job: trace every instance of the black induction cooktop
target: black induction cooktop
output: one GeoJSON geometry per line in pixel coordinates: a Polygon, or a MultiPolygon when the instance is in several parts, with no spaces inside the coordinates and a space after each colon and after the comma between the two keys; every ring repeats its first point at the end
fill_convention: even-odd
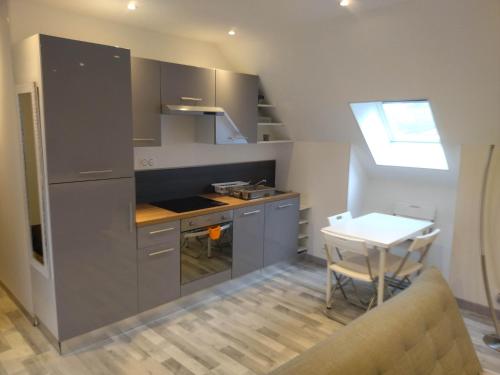
{"type": "Polygon", "coordinates": [[[175,212],[180,213],[197,210],[227,205],[226,203],[221,202],[199,196],[194,196],[185,198],[168,200],[159,202],[155,202],[151,203],[152,205],[175,212]]]}

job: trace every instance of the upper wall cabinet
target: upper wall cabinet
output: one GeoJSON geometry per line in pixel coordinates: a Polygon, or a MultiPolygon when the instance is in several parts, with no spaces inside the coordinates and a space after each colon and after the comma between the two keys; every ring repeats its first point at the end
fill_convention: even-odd
{"type": "Polygon", "coordinates": [[[130,65],[130,50],[42,35],[40,35],[40,46],[43,82],[42,87],[44,121],[46,144],[47,171],[49,183],[56,183],[133,176],[132,127],[130,65]]]}
{"type": "Polygon", "coordinates": [[[161,146],[161,62],[147,59],[132,57],[131,62],[132,96],[132,105],[134,137],[134,146],[138,147],[151,146],[161,146]]]}
{"type": "Polygon", "coordinates": [[[258,95],[258,76],[251,75],[222,70],[216,70],[216,106],[224,108],[227,116],[237,128],[245,140],[249,143],[255,143],[257,140],[257,133],[258,111],[257,107],[258,95]]]}
{"type": "Polygon", "coordinates": [[[161,63],[161,101],[163,106],[168,105],[184,105],[211,106],[215,105],[215,69],[202,68],[170,63],[161,63]]]}

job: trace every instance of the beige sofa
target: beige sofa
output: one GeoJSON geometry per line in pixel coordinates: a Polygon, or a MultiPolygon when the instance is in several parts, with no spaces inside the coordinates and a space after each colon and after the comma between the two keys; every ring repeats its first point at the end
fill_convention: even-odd
{"type": "Polygon", "coordinates": [[[423,273],[411,287],[382,306],[371,311],[335,333],[328,339],[305,352],[276,370],[271,374],[330,375],[468,375],[491,374],[483,371],[451,291],[439,271],[432,269],[423,273]]]}

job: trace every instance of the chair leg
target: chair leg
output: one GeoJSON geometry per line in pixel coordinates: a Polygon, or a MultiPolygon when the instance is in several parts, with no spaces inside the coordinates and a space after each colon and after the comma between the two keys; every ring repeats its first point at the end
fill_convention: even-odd
{"type": "Polygon", "coordinates": [[[347,295],[343,287],[342,280],[342,276],[337,275],[334,271],[333,273],[337,281],[335,291],[338,287],[340,289],[343,296],[346,300],[348,299],[347,295]]]}
{"type": "Polygon", "coordinates": [[[377,282],[373,281],[372,284],[374,291],[374,293],[370,301],[366,310],[367,311],[368,311],[373,307],[376,302],[378,298],[378,286],[377,282]]]}
{"type": "Polygon", "coordinates": [[[332,289],[332,274],[331,270],[327,267],[327,273],[326,292],[326,307],[327,309],[331,309],[331,305],[332,289]]]}

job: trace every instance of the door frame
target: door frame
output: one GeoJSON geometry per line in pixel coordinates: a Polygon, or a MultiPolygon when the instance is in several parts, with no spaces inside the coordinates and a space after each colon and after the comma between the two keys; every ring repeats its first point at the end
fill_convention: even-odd
{"type": "Polygon", "coordinates": [[[26,235],[31,246],[28,250],[31,267],[36,270],[46,278],[50,280],[52,273],[52,265],[51,246],[48,195],[48,184],[46,170],[46,161],[43,144],[43,131],[38,87],[35,81],[34,83],[21,84],[16,86],[16,103],[19,121],[18,134],[19,134],[20,154],[24,179],[22,184],[24,197],[25,231],[26,235]],[[26,174],[24,148],[24,140],[21,121],[21,116],[19,98],[19,94],[30,94],[32,101],[33,124],[34,128],[35,146],[38,179],[38,193],[41,201],[40,206],[41,232],[42,236],[43,248],[44,264],[42,264],[33,257],[32,250],[32,243],[29,219],[29,213],[26,180],[25,178],[26,174]]]}

